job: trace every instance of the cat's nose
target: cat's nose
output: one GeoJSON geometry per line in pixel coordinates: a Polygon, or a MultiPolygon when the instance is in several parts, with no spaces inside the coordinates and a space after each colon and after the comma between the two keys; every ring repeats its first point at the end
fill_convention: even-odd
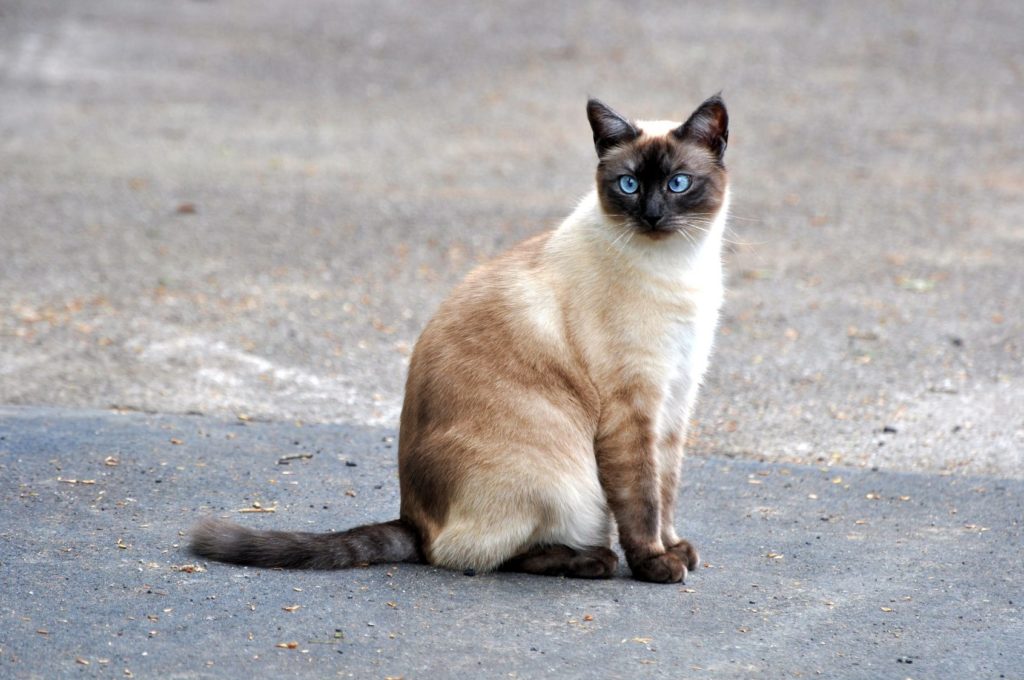
{"type": "Polygon", "coordinates": [[[645,224],[652,228],[656,228],[658,224],[662,221],[664,215],[658,214],[643,214],[643,220],[645,224]]]}

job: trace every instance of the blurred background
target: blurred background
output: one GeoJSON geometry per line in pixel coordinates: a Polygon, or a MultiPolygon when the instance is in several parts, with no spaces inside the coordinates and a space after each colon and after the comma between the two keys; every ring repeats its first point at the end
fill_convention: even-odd
{"type": "Polygon", "coordinates": [[[683,119],[704,97],[722,90],[731,112],[730,164],[735,212],[727,257],[730,289],[715,358],[696,416],[692,452],[808,463],[1024,476],[1024,17],[1020,1],[552,3],[177,0],[173,2],[0,0],[0,402],[397,426],[408,357],[419,331],[449,289],[475,264],[563,219],[591,185],[595,159],[583,105],[593,94],[631,117],[683,119]]]}

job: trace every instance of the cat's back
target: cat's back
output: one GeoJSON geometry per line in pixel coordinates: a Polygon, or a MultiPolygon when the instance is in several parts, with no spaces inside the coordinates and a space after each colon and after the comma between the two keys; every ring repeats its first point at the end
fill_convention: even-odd
{"type": "Polygon", "coordinates": [[[525,427],[540,412],[560,411],[585,420],[596,420],[598,406],[596,393],[567,336],[568,329],[564,316],[563,292],[546,260],[546,250],[551,237],[551,232],[537,235],[472,271],[442,304],[419,338],[411,359],[402,419],[402,436],[408,446],[426,434],[456,427],[467,429],[483,428],[515,430],[521,418],[525,427]]]}
{"type": "Polygon", "coordinates": [[[441,305],[422,333],[414,352],[413,364],[435,364],[464,363],[468,360],[479,359],[488,363],[507,363],[505,359],[558,353],[564,327],[557,292],[552,285],[545,266],[544,254],[551,237],[551,231],[530,238],[470,272],[441,305]]]}

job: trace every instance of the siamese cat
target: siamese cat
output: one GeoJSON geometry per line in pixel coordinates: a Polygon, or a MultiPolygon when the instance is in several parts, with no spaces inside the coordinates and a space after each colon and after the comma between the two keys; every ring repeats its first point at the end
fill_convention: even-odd
{"type": "Polygon", "coordinates": [[[723,160],[728,138],[728,115],[719,95],[705,100],[684,123],[632,121],[595,99],[588,101],[587,112],[597,153],[596,187],[555,230],[536,236],[471,272],[442,305],[418,339],[410,364],[399,434],[400,519],[330,534],[257,531],[212,518],[201,521],[192,531],[191,548],[198,555],[221,561],[265,567],[329,569],[384,562],[422,562],[457,570],[503,570],[586,578],[609,578],[617,571],[618,557],[611,547],[614,526],[633,577],[649,582],[678,583],[699,564],[696,548],[676,534],[674,511],[688,423],[709,358],[723,294],[721,248],[729,201],[728,176],[723,160]]]}

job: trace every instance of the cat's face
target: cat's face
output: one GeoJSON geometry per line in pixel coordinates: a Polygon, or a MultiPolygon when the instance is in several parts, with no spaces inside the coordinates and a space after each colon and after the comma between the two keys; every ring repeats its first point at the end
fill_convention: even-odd
{"type": "Polygon", "coordinates": [[[728,135],[728,118],[724,102],[717,95],[707,100],[682,124],[662,122],[651,123],[629,121],[595,98],[588,102],[587,110],[599,159],[596,177],[598,194],[602,208],[613,221],[654,240],[680,235],[694,241],[707,230],[723,205],[727,184],[727,174],[723,161],[728,135]]]}

